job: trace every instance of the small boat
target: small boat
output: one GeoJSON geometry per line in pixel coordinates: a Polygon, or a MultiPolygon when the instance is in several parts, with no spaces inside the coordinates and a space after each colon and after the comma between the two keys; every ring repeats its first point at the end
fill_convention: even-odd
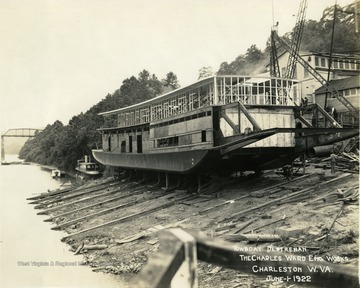
{"type": "Polygon", "coordinates": [[[53,179],[57,178],[61,178],[65,177],[65,172],[58,169],[54,169],[51,171],[51,175],[53,179]]]}
{"type": "Polygon", "coordinates": [[[86,175],[89,176],[96,177],[94,176],[98,176],[102,173],[100,173],[99,164],[91,160],[91,158],[89,155],[85,155],[84,158],[77,161],[77,166],[75,169],[81,173],[86,175]]]}

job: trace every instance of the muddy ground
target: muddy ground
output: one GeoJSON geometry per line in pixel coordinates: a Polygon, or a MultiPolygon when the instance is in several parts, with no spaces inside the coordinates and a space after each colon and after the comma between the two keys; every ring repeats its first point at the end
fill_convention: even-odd
{"type": "MultiPolygon", "coordinates": [[[[84,263],[99,273],[110,273],[118,275],[130,287],[135,287],[139,272],[153,254],[157,252],[161,244],[158,238],[159,229],[178,227],[191,232],[200,232],[214,239],[230,241],[229,246],[267,247],[270,243],[265,241],[253,243],[243,239],[235,239],[235,235],[254,233],[261,235],[268,234],[280,236],[281,241],[271,243],[278,247],[305,247],[307,251],[296,253],[300,255],[336,256],[331,262],[358,269],[359,237],[359,215],[358,196],[359,174],[339,171],[333,174],[322,164],[309,163],[304,174],[300,173],[291,180],[276,171],[267,171],[260,176],[249,175],[226,177],[213,176],[203,180],[204,187],[199,193],[195,187],[189,188],[183,179],[178,182],[172,177],[173,185],[180,185],[170,191],[163,190],[164,183],[157,183],[157,178],[147,178],[142,175],[124,176],[118,180],[108,178],[82,182],[81,186],[65,193],[35,201],[40,213],[48,214],[52,229],[56,228],[65,230],[70,234],[65,240],[70,246],[72,252],[83,255],[84,263]],[[306,192],[293,196],[298,192],[307,188],[306,192]],[[169,206],[161,209],[162,204],[169,206]]],[[[199,261],[198,266],[199,287],[298,287],[293,283],[283,283],[276,281],[268,281],[265,277],[224,268],[199,261]]],[[[299,167],[299,173],[304,169],[299,167]]]]}

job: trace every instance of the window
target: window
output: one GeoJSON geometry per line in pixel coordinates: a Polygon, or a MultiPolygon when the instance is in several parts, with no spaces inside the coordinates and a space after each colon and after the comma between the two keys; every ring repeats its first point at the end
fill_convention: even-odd
{"type": "Polygon", "coordinates": [[[140,134],[141,135],[137,135],[137,153],[141,153],[143,152],[142,145],[142,135],[140,134]]]}
{"type": "Polygon", "coordinates": [[[126,151],[126,141],[122,141],[121,144],[121,153],[125,153],[126,151]]]}
{"type": "Polygon", "coordinates": [[[172,137],[159,139],[157,141],[157,147],[163,147],[178,146],[179,137],[177,136],[172,137]]]}
{"type": "Polygon", "coordinates": [[[132,153],[133,152],[132,137],[133,136],[129,136],[129,153],[132,153]]]}
{"type": "Polygon", "coordinates": [[[349,69],[349,62],[348,61],[344,61],[345,63],[345,69],[349,69]]]}
{"type": "Polygon", "coordinates": [[[334,60],[333,63],[333,68],[338,69],[339,65],[338,64],[338,60],[334,60]]]}
{"type": "Polygon", "coordinates": [[[321,58],[321,66],[323,67],[327,67],[326,64],[326,59],[322,57],[321,58]]]}
{"type": "Polygon", "coordinates": [[[202,130],[201,133],[201,142],[206,142],[207,141],[206,138],[206,130],[202,130]]]}
{"type": "Polygon", "coordinates": [[[315,66],[319,66],[319,57],[316,56],[315,59],[315,66]]]}

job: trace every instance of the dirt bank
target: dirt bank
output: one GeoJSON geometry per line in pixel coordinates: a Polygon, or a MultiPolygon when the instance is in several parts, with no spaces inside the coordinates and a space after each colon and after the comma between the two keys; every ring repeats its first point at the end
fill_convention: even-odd
{"type": "MultiPolygon", "coordinates": [[[[229,245],[247,245],[251,247],[266,247],[270,243],[263,242],[251,243],[235,236],[252,233],[278,235],[282,240],[273,244],[279,247],[306,247],[306,252],[297,251],[298,255],[316,254],[349,267],[358,268],[358,237],[359,233],[358,220],[358,174],[339,172],[333,174],[312,164],[306,167],[306,174],[297,176],[290,180],[285,179],[283,175],[270,171],[258,177],[251,175],[234,178],[210,177],[200,192],[193,193],[179,181],[180,186],[172,191],[166,191],[153,179],[140,176],[130,179],[113,180],[109,178],[88,182],[79,188],[55,195],[46,196],[42,199],[31,199],[40,213],[49,215],[48,220],[54,223],[51,229],[64,229],[70,234],[64,239],[75,253],[84,255],[84,264],[92,266],[94,271],[117,274],[128,282],[130,287],[134,287],[137,274],[146,263],[149,257],[158,250],[160,243],[157,236],[159,230],[178,226],[186,231],[201,232],[215,239],[231,241],[229,245]]],[[[288,283],[269,282],[265,278],[215,266],[211,264],[200,262],[198,266],[199,287],[268,287],[273,284],[277,287],[289,287],[288,283]]]]}

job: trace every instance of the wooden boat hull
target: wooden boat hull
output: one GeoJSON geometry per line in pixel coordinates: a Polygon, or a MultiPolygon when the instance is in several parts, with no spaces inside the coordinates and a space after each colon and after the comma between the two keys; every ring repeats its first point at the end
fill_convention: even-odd
{"type": "Polygon", "coordinates": [[[196,150],[177,152],[147,153],[147,154],[113,153],[101,150],[93,150],[93,157],[99,162],[105,165],[133,169],[157,171],[164,171],[180,173],[188,173],[199,165],[206,157],[210,150],[196,150]]]}
{"type": "Polygon", "coordinates": [[[279,129],[275,128],[261,131],[257,134],[250,135],[233,141],[220,146],[206,149],[168,152],[136,153],[117,153],[101,150],[93,150],[93,155],[96,160],[104,165],[132,169],[180,173],[184,174],[199,171],[223,172],[232,171],[259,171],[279,168],[290,163],[303,153],[316,146],[330,144],[350,138],[359,134],[357,129],[330,128],[300,129],[291,128],[285,129],[279,129]],[[243,147],[259,140],[277,133],[285,133],[294,133],[307,132],[307,135],[297,136],[296,145],[292,147],[243,147]]]}

